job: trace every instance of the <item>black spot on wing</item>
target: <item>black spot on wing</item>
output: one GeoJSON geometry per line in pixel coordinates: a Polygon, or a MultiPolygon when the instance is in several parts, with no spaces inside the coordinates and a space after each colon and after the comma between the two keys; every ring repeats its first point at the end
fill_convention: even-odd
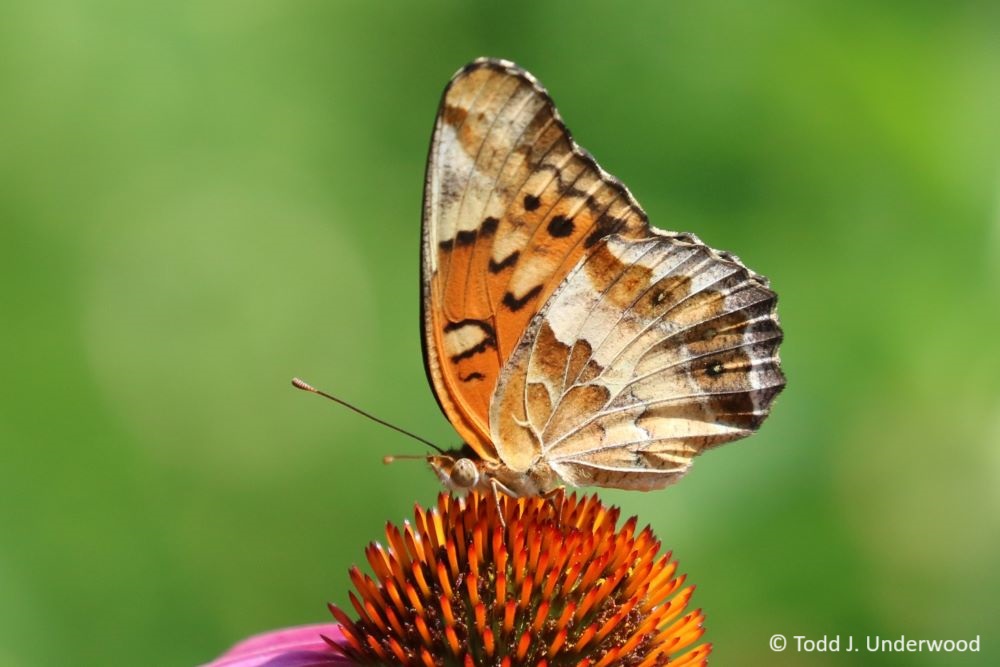
{"type": "Polygon", "coordinates": [[[495,342],[488,340],[483,340],[478,344],[459,353],[451,356],[450,358],[453,363],[469,358],[485,351],[491,347],[495,347],[495,342]]]}
{"type": "Polygon", "coordinates": [[[539,208],[541,202],[539,198],[533,195],[528,194],[524,196],[523,203],[524,209],[527,211],[533,211],[539,208]]]}
{"type": "Polygon", "coordinates": [[[572,234],[574,229],[574,224],[572,219],[561,216],[555,216],[550,221],[547,227],[548,232],[552,237],[560,238],[568,236],[572,234]]]}
{"type": "Polygon", "coordinates": [[[498,273],[505,269],[514,265],[518,260],[520,252],[519,251],[515,251],[498,262],[494,261],[491,257],[488,268],[491,273],[498,273]]]}
{"type": "Polygon", "coordinates": [[[523,296],[519,298],[515,297],[513,293],[508,292],[504,295],[502,303],[510,310],[515,312],[521,309],[526,305],[540,293],[542,289],[542,285],[536,285],[523,296]]]}
{"type": "Polygon", "coordinates": [[[626,220],[621,218],[617,218],[603,213],[599,218],[593,229],[584,241],[584,247],[589,248],[605,237],[614,233],[621,229],[625,225],[626,220]]]}
{"type": "Polygon", "coordinates": [[[477,372],[473,372],[459,378],[463,382],[469,382],[475,380],[482,380],[486,377],[481,373],[477,372]]]}
{"type": "Polygon", "coordinates": [[[485,218],[479,230],[482,235],[487,236],[492,236],[497,230],[499,223],[499,219],[491,216],[486,218],[485,218]]]}
{"type": "Polygon", "coordinates": [[[479,237],[490,237],[494,235],[499,225],[499,220],[495,217],[490,216],[484,219],[480,227],[476,229],[459,231],[453,239],[442,241],[438,244],[441,249],[450,250],[453,246],[458,247],[470,245],[476,242],[479,237]]]}

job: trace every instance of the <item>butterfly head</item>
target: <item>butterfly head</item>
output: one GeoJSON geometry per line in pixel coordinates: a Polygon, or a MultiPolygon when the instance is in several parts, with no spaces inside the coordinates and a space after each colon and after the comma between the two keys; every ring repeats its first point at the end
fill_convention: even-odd
{"type": "Polygon", "coordinates": [[[427,456],[427,462],[445,487],[453,491],[462,492],[470,490],[486,484],[488,480],[482,462],[471,448],[466,445],[459,449],[450,451],[437,455],[427,456]]]}
{"type": "Polygon", "coordinates": [[[428,463],[443,485],[452,492],[462,493],[473,490],[484,491],[500,491],[512,497],[526,497],[544,495],[563,485],[563,481],[545,462],[538,462],[526,471],[518,471],[510,468],[502,462],[483,459],[467,444],[461,448],[425,457],[428,463]]]}

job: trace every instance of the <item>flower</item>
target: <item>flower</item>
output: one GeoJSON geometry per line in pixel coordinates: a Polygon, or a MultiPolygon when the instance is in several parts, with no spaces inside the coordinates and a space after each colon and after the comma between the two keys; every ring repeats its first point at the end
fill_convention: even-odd
{"type": "Polygon", "coordinates": [[[342,640],[328,639],[328,643],[346,657],[361,664],[444,665],[554,665],[604,666],[704,665],[712,645],[705,644],[686,650],[704,634],[702,610],[684,613],[695,587],[682,588],[685,577],[676,575],[677,565],[669,553],[658,557],[660,544],[648,526],[637,534],[635,516],[618,528],[619,509],[604,506],[595,496],[578,498],[560,491],[548,498],[514,498],[474,492],[463,498],[440,493],[435,509],[415,508],[415,523],[386,527],[387,546],[371,543],[365,553],[376,579],[353,567],[349,574],[357,592],[349,595],[355,619],[333,604],[329,608],[341,626],[342,640]]]}
{"type": "Polygon", "coordinates": [[[330,667],[354,664],[354,662],[331,650],[327,641],[336,641],[342,637],[340,628],[335,624],[319,624],[284,629],[255,636],[238,643],[222,656],[204,667],[330,667]]]}
{"type": "Polygon", "coordinates": [[[658,555],[660,545],[648,526],[636,534],[637,518],[631,518],[618,529],[619,509],[604,506],[595,496],[579,497],[558,492],[549,498],[514,498],[474,492],[463,498],[441,493],[434,509],[415,508],[415,523],[386,527],[387,547],[373,542],[365,551],[375,579],[353,567],[349,575],[357,591],[348,594],[358,618],[353,619],[336,605],[328,605],[338,624],[313,625],[276,631],[245,640],[206,667],[326,667],[351,664],[438,666],[496,665],[506,667],[521,665],[600,667],[610,666],[705,665],[712,645],[691,646],[704,634],[702,610],[684,613],[695,587],[685,586],[670,553],[658,555]]]}

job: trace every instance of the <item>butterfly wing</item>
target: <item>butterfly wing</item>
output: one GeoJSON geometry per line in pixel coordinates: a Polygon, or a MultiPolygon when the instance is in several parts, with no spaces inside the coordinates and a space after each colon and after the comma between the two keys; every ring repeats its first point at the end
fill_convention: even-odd
{"type": "Polygon", "coordinates": [[[650,238],[634,239],[613,235],[599,241],[569,274],[535,318],[505,368],[493,402],[491,422],[500,457],[515,469],[525,469],[540,456],[565,481],[578,486],[592,485],[645,490],[665,486],[687,472],[693,457],[710,447],[748,435],[758,428],[785,381],[779,367],[778,346],[783,336],[776,315],[776,296],[765,279],[748,270],[733,256],[713,250],[694,237],[655,231],[650,238]]]}
{"type": "Polygon", "coordinates": [[[479,59],[457,73],[444,92],[432,140],[425,183],[422,246],[424,353],[428,374],[441,407],[463,439],[485,459],[497,460],[490,427],[490,403],[501,372],[531,321],[567,273],[602,239],[614,231],[629,238],[649,235],[645,215],[624,186],[601,170],[594,160],[574,143],[549,96],[531,75],[506,61],[479,59]]]}

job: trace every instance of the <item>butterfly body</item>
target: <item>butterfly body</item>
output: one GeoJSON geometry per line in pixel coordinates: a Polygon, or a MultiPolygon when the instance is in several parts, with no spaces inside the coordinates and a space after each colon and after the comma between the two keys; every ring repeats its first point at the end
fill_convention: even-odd
{"type": "Polygon", "coordinates": [[[435,125],[425,183],[422,260],[424,353],[428,374],[440,405],[467,445],[460,451],[427,459],[444,484],[456,488],[491,488],[515,495],[541,495],[566,483],[646,490],[664,487],[686,473],[695,455],[718,444],[744,437],[758,428],[784,383],[777,352],[782,336],[776,313],[777,297],[763,277],[749,270],[734,256],[708,247],[694,236],[653,229],[632,194],[573,141],[547,93],[531,75],[506,61],[479,59],[458,72],[446,88],[435,125]]]}
{"type": "Polygon", "coordinates": [[[441,455],[428,456],[428,462],[443,485],[451,490],[460,492],[475,490],[486,492],[493,491],[500,491],[515,497],[542,496],[550,493],[564,484],[556,472],[542,459],[534,461],[527,470],[519,471],[509,467],[502,462],[483,459],[462,450],[441,455]]]}

